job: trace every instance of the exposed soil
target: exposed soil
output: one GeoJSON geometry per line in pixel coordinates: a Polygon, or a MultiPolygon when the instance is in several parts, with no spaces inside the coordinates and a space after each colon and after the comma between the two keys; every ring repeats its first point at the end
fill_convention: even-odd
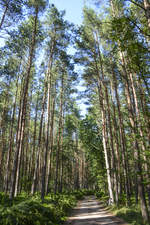
{"type": "Polygon", "coordinates": [[[117,217],[114,216],[93,196],[88,196],[83,200],[78,203],[77,207],[73,210],[72,214],[65,223],[64,225],[129,225],[117,217]]]}

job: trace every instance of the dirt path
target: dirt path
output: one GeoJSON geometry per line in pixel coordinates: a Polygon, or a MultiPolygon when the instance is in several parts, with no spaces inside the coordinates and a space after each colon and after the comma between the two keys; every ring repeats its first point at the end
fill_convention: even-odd
{"type": "Polygon", "coordinates": [[[72,215],[72,216],[68,218],[68,221],[63,225],[129,225],[120,219],[114,216],[106,210],[104,206],[98,202],[94,196],[89,196],[91,197],[86,197],[84,200],[80,201],[76,208],[73,210],[72,215]]]}

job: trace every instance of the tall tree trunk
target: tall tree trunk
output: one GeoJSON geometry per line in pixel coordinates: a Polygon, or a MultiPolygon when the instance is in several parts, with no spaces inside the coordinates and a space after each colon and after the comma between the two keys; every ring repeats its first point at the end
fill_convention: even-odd
{"type": "Polygon", "coordinates": [[[114,204],[114,197],[112,185],[111,178],[111,172],[109,162],[107,148],[107,144],[108,138],[106,132],[107,134],[106,129],[106,113],[104,107],[105,102],[104,99],[102,92],[102,88],[99,80],[98,84],[98,88],[99,98],[100,107],[102,118],[102,136],[104,152],[105,158],[105,162],[107,174],[108,189],[110,198],[109,201],[110,204],[114,204]]]}
{"type": "Polygon", "coordinates": [[[112,72],[113,80],[113,84],[115,91],[115,96],[117,103],[118,114],[119,120],[119,127],[120,139],[121,145],[122,159],[123,167],[125,182],[125,186],[127,197],[127,204],[130,205],[130,198],[129,183],[129,179],[128,166],[128,162],[126,150],[126,145],[125,134],[123,120],[121,110],[119,97],[117,83],[116,75],[112,64],[112,72]]]}
{"type": "Polygon", "coordinates": [[[136,171],[138,182],[138,190],[141,206],[141,210],[143,218],[145,221],[149,221],[149,217],[147,207],[145,196],[145,192],[144,188],[142,171],[141,158],[141,153],[140,149],[139,144],[137,141],[136,137],[138,133],[138,130],[136,116],[135,112],[136,108],[136,101],[134,97],[134,90],[132,89],[132,85],[128,75],[126,67],[126,63],[124,55],[121,51],[120,54],[120,55],[122,63],[124,76],[122,77],[126,78],[125,81],[125,91],[128,107],[129,117],[133,134],[134,134],[134,144],[135,148],[134,149],[134,153],[136,161],[135,163],[136,167],[136,171]],[[133,98],[133,102],[131,98],[131,96],[133,98]],[[135,108],[135,110],[133,109],[133,105],[135,108]],[[132,96],[131,94],[132,92],[132,96]],[[134,104],[133,103],[134,100],[134,104]]]}
{"type": "Polygon", "coordinates": [[[47,84],[45,80],[45,87],[42,103],[42,108],[40,122],[39,132],[38,139],[38,144],[36,154],[35,161],[35,165],[33,178],[31,190],[31,194],[34,194],[36,189],[37,181],[37,175],[39,170],[40,158],[41,144],[42,132],[43,126],[43,122],[45,110],[46,99],[47,93],[47,84]]]}
{"type": "Polygon", "coordinates": [[[1,30],[6,16],[7,14],[7,12],[9,8],[9,4],[10,0],[7,2],[6,3],[5,10],[4,11],[1,19],[0,26],[0,30],[1,30]]]}
{"type": "Polygon", "coordinates": [[[149,30],[150,28],[150,4],[149,0],[144,0],[144,1],[145,14],[147,19],[149,30]]]}
{"type": "Polygon", "coordinates": [[[36,145],[37,129],[37,122],[38,114],[39,98],[39,92],[37,97],[35,111],[34,125],[33,140],[33,144],[29,158],[28,173],[28,181],[31,180],[32,176],[33,176],[33,172],[35,165],[35,153],[36,145]]]}
{"type": "Polygon", "coordinates": [[[55,185],[54,192],[56,193],[58,190],[59,173],[60,161],[60,150],[61,140],[62,128],[62,124],[63,108],[63,102],[64,86],[64,75],[62,71],[61,84],[61,89],[60,104],[60,110],[59,123],[58,130],[57,145],[56,160],[56,168],[55,181],[55,185]]]}
{"type": "Polygon", "coordinates": [[[64,169],[64,160],[63,153],[64,155],[63,146],[63,134],[64,120],[64,113],[63,111],[62,120],[62,129],[60,141],[60,145],[61,159],[60,175],[60,181],[59,192],[62,193],[63,187],[63,183],[64,169]]]}
{"type": "Polygon", "coordinates": [[[47,119],[46,123],[47,121],[46,130],[46,142],[45,147],[44,160],[44,164],[42,170],[42,181],[41,198],[43,202],[45,194],[46,178],[46,172],[47,164],[47,160],[49,149],[49,145],[50,133],[49,135],[50,129],[50,118],[51,114],[50,116],[51,108],[50,110],[51,104],[51,96],[52,80],[51,68],[52,64],[52,56],[50,56],[50,59],[48,71],[48,89],[47,106],[47,119]]]}
{"type": "MultiPolygon", "coordinates": [[[[116,168],[115,157],[114,148],[113,137],[112,128],[111,117],[110,106],[108,94],[107,87],[105,83],[105,77],[104,73],[103,64],[102,60],[101,53],[99,45],[99,40],[97,31],[95,31],[95,35],[96,39],[95,41],[97,45],[98,51],[98,59],[100,66],[100,70],[101,76],[100,80],[101,84],[101,88],[105,91],[104,92],[103,96],[105,100],[105,104],[103,104],[103,107],[107,106],[107,109],[105,107],[105,112],[107,111],[108,119],[108,123],[110,138],[110,145],[112,153],[112,169],[113,167],[112,176],[115,187],[115,194],[117,202],[118,200],[118,187],[116,173],[116,168]]],[[[94,34],[93,35],[94,37],[94,34]]]]}
{"type": "Polygon", "coordinates": [[[8,186],[10,178],[10,174],[11,170],[10,172],[11,156],[14,142],[13,138],[14,140],[14,132],[13,134],[14,130],[15,115],[16,109],[16,105],[18,93],[18,86],[19,76],[17,79],[16,86],[15,101],[14,100],[13,110],[11,124],[10,133],[9,138],[10,136],[9,143],[9,147],[7,155],[6,164],[6,168],[5,166],[6,171],[5,176],[5,182],[4,186],[5,185],[4,189],[7,194],[8,188],[8,186]]]}
{"type": "Polygon", "coordinates": [[[19,171],[18,172],[16,171],[20,169],[19,168],[19,164],[18,163],[20,160],[22,148],[23,142],[25,125],[26,113],[27,102],[29,85],[30,82],[31,72],[32,63],[34,55],[34,51],[36,42],[37,26],[38,14],[38,7],[36,7],[35,11],[36,13],[34,19],[34,25],[33,29],[32,40],[31,44],[27,70],[26,79],[24,89],[22,107],[22,112],[19,119],[20,121],[20,128],[18,134],[18,142],[16,148],[15,156],[13,165],[12,178],[11,182],[10,199],[12,199],[13,198],[15,193],[17,193],[17,189],[15,192],[15,187],[19,186],[16,183],[16,177],[17,173],[19,175],[19,171]]]}
{"type": "MultiPolygon", "coordinates": [[[[112,99],[113,113],[113,117],[112,121],[113,119],[112,125],[113,123],[113,129],[115,145],[115,154],[117,167],[116,171],[117,179],[117,185],[118,183],[117,188],[118,196],[115,197],[119,197],[119,196],[121,193],[122,188],[121,179],[121,167],[120,154],[120,150],[119,139],[120,135],[118,135],[118,131],[120,129],[118,129],[119,127],[117,123],[118,122],[117,119],[117,115],[115,103],[115,99],[114,94],[115,92],[112,80],[111,83],[111,93],[112,99]]],[[[116,203],[118,203],[118,199],[116,199],[116,203]]]]}
{"type": "Polygon", "coordinates": [[[55,96],[53,96],[52,104],[51,119],[50,134],[50,150],[48,156],[48,161],[47,170],[46,185],[46,192],[48,195],[48,187],[50,179],[51,167],[51,161],[53,160],[51,160],[53,148],[53,144],[54,134],[53,136],[54,131],[53,130],[54,126],[54,122],[55,108],[55,96]]]}
{"type": "MultiPolygon", "coordinates": [[[[132,88],[135,101],[135,111],[137,119],[137,122],[138,126],[137,131],[137,133],[139,129],[139,133],[141,137],[140,139],[142,150],[143,151],[142,154],[145,160],[145,162],[147,161],[146,158],[145,154],[146,152],[146,147],[145,145],[143,132],[142,127],[143,127],[141,118],[140,113],[139,105],[138,100],[138,99],[135,86],[134,83],[134,81],[132,73],[130,73],[130,77],[131,85],[132,88]]],[[[145,164],[146,176],[147,180],[149,180],[149,175],[148,177],[149,172],[148,167],[146,162],[145,164]]],[[[150,189],[150,185],[147,185],[148,193],[149,195],[150,189]]],[[[149,198],[150,199],[150,195],[148,196],[149,198]]],[[[149,202],[149,207],[150,205],[150,201],[149,202]]]]}

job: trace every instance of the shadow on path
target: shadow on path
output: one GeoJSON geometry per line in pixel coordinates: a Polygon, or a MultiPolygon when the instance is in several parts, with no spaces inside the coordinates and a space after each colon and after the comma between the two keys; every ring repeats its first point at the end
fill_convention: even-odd
{"type": "Polygon", "coordinates": [[[89,196],[91,197],[86,197],[84,200],[80,201],[77,207],[73,210],[72,214],[65,223],[64,225],[129,225],[120,219],[110,214],[108,210],[106,210],[104,206],[98,202],[94,196],[89,196]]]}

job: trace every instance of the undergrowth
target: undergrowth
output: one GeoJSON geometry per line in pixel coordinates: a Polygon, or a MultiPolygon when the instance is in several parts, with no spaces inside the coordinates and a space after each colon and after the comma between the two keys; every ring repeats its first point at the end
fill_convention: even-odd
{"type": "Polygon", "coordinates": [[[45,201],[43,203],[41,202],[39,194],[34,195],[36,196],[31,197],[28,196],[24,193],[17,197],[12,201],[9,200],[8,196],[3,194],[4,193],[0,193],[0,225],[57,225],[61,224],[65,220],[68,213],[70,209],[74,207],[76,203],[76,197],[77,193],[67,194],[49,194],[49,195],[45,197],[45,201]]]}
{"type": "Polygon", "coordinates": [[[150,223],[147,223],[143,222],[142,216],[140,210],[138,206],[137,207],[133,206],[127,207],[123,206],[119,206],[119,207],[114,206],[112,207],[111,208],[112,212],[117,216],[121,218],[125,221],[132,225],[150,225],[150,223]]]}
{"type": "Polygon", "coordinates": [[[112,213],[120,218],[121,218],[125,221],[131,225],[150,225],[150,223],[147,223],[143,222],[143,219],[141,213],[140,208],[139,206],[135,204],[135,200],[133,197],[131,200],[131,205],[130,207],[126,207],[126,199],[125,195],[124,198],[120,199],[119,200],[119,206],[114,205],[112,206],[108,206],[109,202],[108,203],[109,196],[106,196],[104,192],[100,192],[100,191],[95,193],[96,197],[102,202],[103,202],[106,207],[107,205],[107,209],[111,211],[112,213]]]}

